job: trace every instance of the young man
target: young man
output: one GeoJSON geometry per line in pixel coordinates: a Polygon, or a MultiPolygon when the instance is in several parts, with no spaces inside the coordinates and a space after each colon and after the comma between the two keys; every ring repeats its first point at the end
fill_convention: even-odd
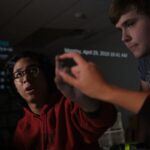
{"type": "MultiPolygon", "coordinates": [[[[65,59],[72,59],[76,62],[76,66],[72,67],[71,69],[73,76],[68,75],[63,69],[59,73],[62,78],[66,82],[79,89],[87,95],[97,99],[115,104],[120,106],[142,116],[146,121],[150,122],[149,112],[150,114],[150,93],[147,87],[149,86],[148,81],[141,81],[141,86],[146,90],[142,92],[136,91],[131,91],[124,89],[118,87],[110,84],[105,80],[101,72],[97,70],[96,66],[92,62],[88,62],[82,58],[79,54],[73,53],[69,53],[62,55],[58,58],[62,60],[65,59]]],[[[137,58],[141,58],[145,56],[150,54],[150,0],[113,0],[110,9],[110,17],[112,21],[116,28],[120,30],[122,34],[122,40],[127,47],[133,54],[137,58]]]]}
{"type": "Polygon", "coordinates": [[[104,133],[114,122],[116,117],[116,112],[113,106],[105,103],[98,103],[90,98],[82,94],[76,89],[65,84],[57,73],[62,67],[58,60],[56,60],[56,77],[55,79],[58,89],[65,95],[58,99],[58,92],[55,87],[53,79],[54,75],[54,70],[49,61],[47,61],[46,57],[41,55],[34,52],[17,52],[9,61],[7,65],[7,71],[10,78],[11,83],[13,92],[17,94],[19,100],[23,105],[23,115],[18,121],[14,134],[13,139],[13,149],[18,150],[75,150],[84,149],[88,150],[93,149],[99,149],[97,141],[98,137],[104,133]]]}

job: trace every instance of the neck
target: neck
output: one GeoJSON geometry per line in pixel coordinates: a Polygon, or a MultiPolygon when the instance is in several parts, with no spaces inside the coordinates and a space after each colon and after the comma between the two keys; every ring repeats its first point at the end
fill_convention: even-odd
{"type": "Polygon", "coordinates": [[[49,96],[46,96],[42,98],[37,98],[29,102],[28,105],[32,112],[36,114],[40,114],[40,111],[45,103],[46,103],[47,100],[49,100],[49,96]]]}
{"type": "Polygon", "coordinates": [[[53,95],[54,94],[45,96],[45,98],[41,98],[33,100],[31,101],[33,102],[29,102],[28,105],[32,112],[36,114],[40,114],[40,110],[42,109],[43,105],[47,103],[47,101],[50,101],[49,105],[50,104],[52,107],[56,101],[56,96],[55,98],[56,95],[55,94],[53,95]],[[43,100],[47,100],[45,101],[41,101],[41,99],[43,100]]]}
{"type": "Polygon", "coordinates": [[[40,111],[42,107],[44,104],[45,103],[41,104],[37,103],[39,104],[36,103],[28,103],[28,105],[32,112],[39,115],[40,113],[40,111]]]}

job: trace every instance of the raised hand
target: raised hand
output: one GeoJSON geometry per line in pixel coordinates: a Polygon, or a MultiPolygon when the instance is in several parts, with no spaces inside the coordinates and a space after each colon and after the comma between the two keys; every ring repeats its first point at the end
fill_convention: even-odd
{"type": "Polygon", "coordinates": [[[100,102],[93,100],[94,99],[87,96],[81,92],[80,91],[80,90],[73,86],[69,84],[61,77],[60,72],[64,72],[68,74],[70,77],[75,78],[74,74],[72,74],[71,70],[72,69],[63,65],[63,61],[58,58],[60,57],[56,56],[56,60],[55,65],[56,63],[55,74],[56,74],[55,78],[55,82],[57,87],[61,92],[64,96],[70,98],[70,100],[71,100],[79,104],[82,109],[87,112],[91,112],[97,110],[99,107],[100,102]]]}
{"type": "Polygon", "coordinates": [[[58,57],[59,56],[56,56],[55,67],[56,65],[55,70],[55,82],[57,87],[64,96],[70,98],[74,97],[74,87],[69,84],[65,82],[64,81],[60,75],[59,74],[60,71],[64,71],[71,75],[70,72],[70,68],[66,67],[64,67],[63,61],[59,60],[58,57]]]}
{"type": "Polygon", "coordinates": [[[77,53],[66,53],[60,56],[59,57],[60,60],[69,59],[73,59],[76,63],[76,65],[70,68],[70,71],[72,75],[68,74],[65,70],[59,70],[58,73],[61,78],[67,83],[77,88],[85,94],[91,97],[101,99],[106,99],[107,95],[108,97],[109,89],[109,85],[103,77],[101,72],[98,69],[94,63],[90,62],[88,62],[84,59],[77,53]]]}

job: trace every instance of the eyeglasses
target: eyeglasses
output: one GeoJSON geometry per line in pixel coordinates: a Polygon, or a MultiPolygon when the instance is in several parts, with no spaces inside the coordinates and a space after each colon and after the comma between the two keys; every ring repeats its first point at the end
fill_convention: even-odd
{"type": "Polygon", "coordinates": [[[35,65],[27,67],[24,71],[19,70],[13,73],[13,78],[14,80],[19,82],[23,82],[23,78],[25,75],[25,74],[29,76],[31,78],[36,78],[38,75],[40,70],[38,66],[35,65]]]}

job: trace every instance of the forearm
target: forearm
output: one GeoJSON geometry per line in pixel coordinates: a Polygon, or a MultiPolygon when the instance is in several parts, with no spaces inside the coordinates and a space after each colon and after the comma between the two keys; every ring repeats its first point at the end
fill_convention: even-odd
{"type": "Polygon", "coordinates": [[[135,113],[138,113],[143,105],[144,102],[146,98],[150,93],[148,92],[131,91],[123,89],[113,86],[111,86],[109,90],[109,95],[105,96],[105,101],[109,102],[122,107],[126,109],[135,113]]]}

